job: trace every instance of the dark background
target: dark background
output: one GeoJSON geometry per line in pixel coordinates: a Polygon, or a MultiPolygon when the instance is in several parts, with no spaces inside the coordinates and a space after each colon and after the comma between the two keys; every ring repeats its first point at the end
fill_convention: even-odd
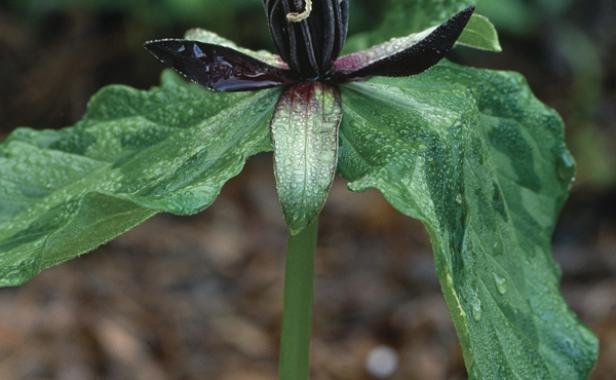
{"type": "MultiPolygon", "coordinates": [[[[282,292],[283,257],[286,235],[275,193],[271,158],[266,155],[251,160],[243,174],[229,183],[215,205],[199,216],[183,218],[161,215],[85,257],[47,271],[20,289],[0,289],[0,379],[195,379],[258,380],[275,379],[282,292]]],[[[558,110],[567,122],[567,140],[578,161],[578,179],[554,237],[554,253],[563,270],[563,294],[578,314],[601,338],[601,358],[592,379],[613,379],[616,373],[616,99],[616,3],[612,0],[583,1],[549,0],[481,0],[480,9],[498,25],[505,53],[499,55],[458,49],[451,58],[471,65],[521,71],[541,99],[558,110]]],[[[318,256],[313,355],[314,380],[375,380],[389,359],[397,359],[391,379],[465,379],[461,353],[435,277],[429,243],[421,225],[394,212],[376,192],[350,194],[340,180],[335,186],[322,218],[318,256]]],[[[73,124],[83,115],[89,97],[105,84],[122,83],[144,89],[157,84],[161,68],[140,46],[146,39],[180,36],[189,27],[202,26],[250,47],[269,47],[268,35],[258,0],[89,0],[0,0],[0,140],[16,127],[57,128],[73,124]]],[[[387,1],[354,0],[353,31],[371,29],[387,1]]]]}

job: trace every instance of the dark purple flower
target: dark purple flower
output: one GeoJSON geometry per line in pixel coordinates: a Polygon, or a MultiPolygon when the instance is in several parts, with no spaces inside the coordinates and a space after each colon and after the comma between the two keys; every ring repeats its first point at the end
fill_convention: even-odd
{"type": "Polygon", "coordinates": [[[144,47],[165,64],[172,67],[187,78],[204,86],[217,91],[253,90],[310,81],[316,81],[333,84],[374,76],[406,76],[419,74],[437,63],[449,52],[461,34],[475,9],[473,5],[460,12],[441,25],[417,34],[391,40],[368,49],[339,57],[346,38],[348,21],[348,0],[263,0],[270,31],[279,55],[265,60],[262,55],[226,44],[218,44],[179,39],[167,39],[147,42],[144,47]]]}
{"type": "Polygon", "coordinates": [[[291,69],[307,79],[316,79],[326,77],[329,73],[345,42],[348,28],[348,0],[309,0],[305,2],[301,0],[263,0],[270,30],[274,43],[280,55],[289,65],[291,69]]]}

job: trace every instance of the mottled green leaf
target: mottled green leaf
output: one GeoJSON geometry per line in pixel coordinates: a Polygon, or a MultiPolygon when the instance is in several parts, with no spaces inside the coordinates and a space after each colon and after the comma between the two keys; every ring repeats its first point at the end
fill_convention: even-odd
{"type": "Polygon", "coordinates": [[[295,234],[305,229],[320,213],[326,201],[336,173],[338,150],[338,133],[342,115],[337,90],[327,85],[316,82],[309,82],[288,88],[280,98],[271,123],[272,138],[274,149],[275,172],[278,194],[290,233],[295,234]]]}
{"type": "Polygon", "coordinates": [[[461,45],[481,50],[496,52],[501,52],[502,50],[499,40],[497,30],[487,17],[475,13],[471,18],[464,31],[460,37],[457,43],[461,45]]]}
{"type": "Polygon", "coordinates": [[[404,79],[375,78],[366,82],[344,85],[342,91],[344,117],[342,126],[339,169],[355,192],[377,187],[397,210],[423,222],[431,236],[441,286],[461,342],[470,377],[474,379],[585,379],[594,365],[597,353],[597,341],[568,308],[559,292],[559,271],[550,254],[550,239],[557,216],[567,196],[574,173],[574,162],[563,142],[562,120],[533,96],[524,80],[517,74],[474,69],[443,63],[421,75],[404,79]]]}
{"type": "Polygon", "coordinates": [[[209,92],[195,85],[188,85],[172,74],[166,74],[161,87],[144,92],[122,86],[107,87],[94,96],[83,120],[74,127],[57,131],[37,131],[25,128],[17,130],[0,145],[0,286],[18,285],[44,269],[79,255],[97,247],[159,212],[167,212],[184,215],[197,213],[212,204],[227,180],[238,174],[249,156],[272,149],[267,126],[280,91],[268,90],[254,93],[226,94],[209,92]]]}

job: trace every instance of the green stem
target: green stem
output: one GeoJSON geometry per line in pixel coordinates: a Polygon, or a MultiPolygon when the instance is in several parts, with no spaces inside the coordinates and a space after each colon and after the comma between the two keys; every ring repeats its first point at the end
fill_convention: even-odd
{"type": "Polygon", "coordinates": [[[281,340],[279,376],[280,380],[308,380],[310,369],[310,345],[312,326],[312,313],[314,273],[314,254],[317,242],[318,221],[315,221],[304,230],[295,236],[289,236],[285,273],[283,323],[281,340]]]}

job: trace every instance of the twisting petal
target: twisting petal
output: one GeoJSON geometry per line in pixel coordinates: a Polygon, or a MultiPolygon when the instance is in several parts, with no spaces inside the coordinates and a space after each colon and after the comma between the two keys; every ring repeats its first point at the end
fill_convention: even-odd
{"type": "Polygon", "coordinates": [[[463,31],[476,7],[470,6],[439,26],[431,28],[419,33],[400,38],[396,38],[368,49],[341,57],[334,63],[333,81],[343,81],[372,76],[406,76],[418,74],[426,70],[440,61],[451,49],[463,31]]]}
{"type": "Polygon", "coordinates": [[[144,47],[163,63],[173,68],[188,79],[216,91],[236,91],[267,88],[295,82],[291,71],[269,65],[257,59],[227,47],[194,41],[178,39],[166,39],[147,42],[144,47]]]}

